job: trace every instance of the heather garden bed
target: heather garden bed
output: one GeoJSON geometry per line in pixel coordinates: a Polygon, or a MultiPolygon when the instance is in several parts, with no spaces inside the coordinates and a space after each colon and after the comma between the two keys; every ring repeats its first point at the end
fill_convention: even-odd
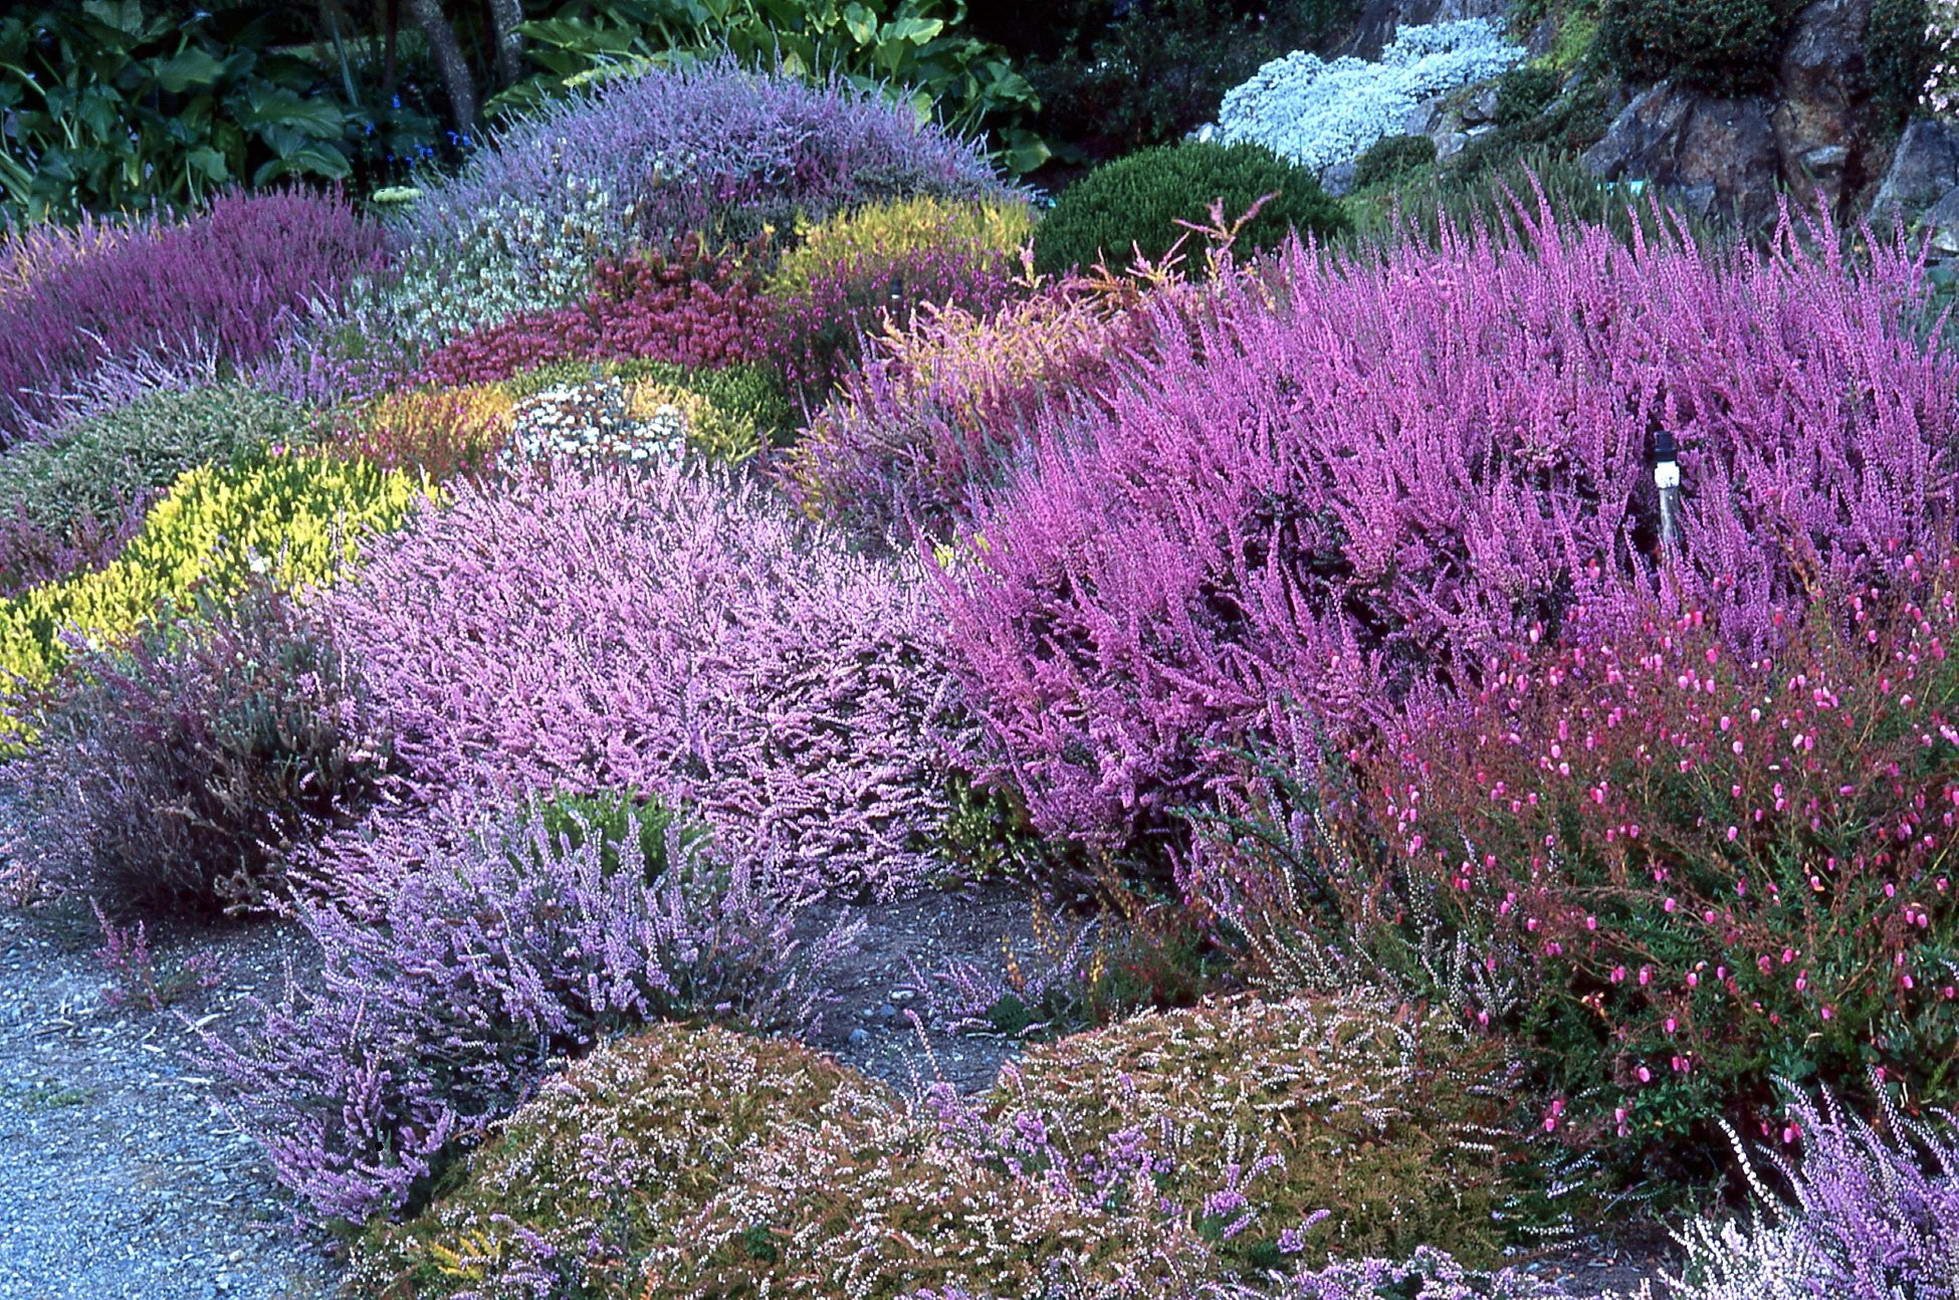
{"type": "Polygon", "coordinates": [[[1924,245],[1797,207],[1760,238],[1717,228],[1561,163],[1448,170],[1381,117],[1485,89],[1549,112],[1559,68],[1479,21],[1403,28],[1376,61],[1285,58],[1222,97],[1216,136],[1132,153],[1045,202],[969,142],[865,87],[745,70],[732,56],[616,75],[516,116],[490,145],[380,205],[317,190],[236,191],[188,212],[17,228],[0,247],[0,973],[0,1130],[36,1154],[1,1174],[0,1282],[29,1292],[500,1297],[1321,1300],[1959,1294],[1959,874],[1950,849],[1959,803],[1959,361],[1924,245]],[[133,1241],[125,1273],[51,1226],[78,1213],[133,1241]],[[143,1183],[162,1220],[99,1207],[116,1183],[143,1183]]]}

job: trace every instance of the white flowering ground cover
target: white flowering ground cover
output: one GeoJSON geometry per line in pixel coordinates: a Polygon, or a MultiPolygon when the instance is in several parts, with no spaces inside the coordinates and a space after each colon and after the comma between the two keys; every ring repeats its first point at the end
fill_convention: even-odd
{"type": "Polygon", "coordinates": [[[1302,50],[1263,65],[1254,76],[1224,95],[1215,137],[1226,143],[1258,143],[1318,173],[1355,159],[1384,137],[1399,133],[1410,112],[1426,99],[1498,76],[1524,59],[1525,49],[1506,40],[1497,23],[1479,19],[1403,28],[1376,63],[1348,57],[1328,61],[1302,50]]]}

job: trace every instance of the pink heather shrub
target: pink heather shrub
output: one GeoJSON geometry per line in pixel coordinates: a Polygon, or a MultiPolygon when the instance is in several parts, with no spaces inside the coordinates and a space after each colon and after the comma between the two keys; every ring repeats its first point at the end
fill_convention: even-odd
{"type": "Polygon", "coordinates": [[[1186,294],[1151,308],[1156,356],[1099,409],[1044,414],[1031,470],[991,496],[940,579],[952,643],[1004,769],[1022,786],[1040,828],[1119,841],[1163,827],[1171,810],[1204,797],[1218,747],[1286,736],[1280,715],[1297,704],[1309,730],[1362,724],[1415,681],[1473,681],[1478,664],[1582,609],[1631,619],[1655,586],[1656,504],[1648,458],[1654,429],[1672,429],[1682,446],[1684,548],[1667,566],[1666,601],[1708,610],[1724,643],[1749,656],[1772,647],[1817,580],[1872,582],[1953,536],[1959,357],[1928,344],[1909,322],[1927,290],[1921,264],[1889,247],[1854,265],[1784,229],[1771,253],[1708,253],[1667,241],[1623,247],[1600,227],[1555,228],[1547,216],[1523,249],[1452,237],[1337,258],[1295,247],[1222,283],[1199,314],[1186,294]]]}
{"type": "MultiPolygon", "coordinates": [[[[1959,881],[1951,853],[1959,805],[1959,559],[1920,582],[1826,597],[1771,660],[1738,658],[1710,620],[1697,614],[1597,629],[1581,621],[1551,654],[1515,650],[1463,699],[1413,710],[1407,723],[1390,727],[1373,810],[1396,861],[1436,890],[1439,911],[1512,989],[1541,1078],[1571,1103],[1562,1123],[1644,1148],[1719,1148],[1711,1121],[1723,1116],[1762,1136],[1773,1130],[1778,1078],[1848,1088],[1871,1066],[1913,1098],[1938,1103],[1959,1097],[1949,1064],[1959,1055],[1959,881]]],[[[1499,1025],[1511,1008],[1471,998],[1468,1011],[1499,1025]]]]}
{"type": "Polygon", "coordinates": [[[814,272],[806,285],[782,299],[772,321],[769,351],[781,370],[788,389],[811,408],[824,402],[839,379],[857,367],[864,353],[865,337],[906,325],[920,309],[960,308],[983,316],[1010,299],[1015,269],[1008,254],[951,247],[904,250],[892,256],[875,252],[853,253],[814,272]]]}
{"type": "Polygon", "coordinates": [[[161,364],[209,353],[222,365],[246,364],[271,351],[292,317],[317,300],[333,300],[350,280],[382,266],[381,235],[340,198],[292,191],[219,198],[209,212],[177,224],[142,229],[116,241],[104,241],[0,300],[0,445],[62,419],[67,393],[86,386],[97,368],[112,362],[161,364]]]}
{"type": "Polygon", "coordinates": [[[598,361],[643,358],[694,368],[720,367],[751,362],[763,354],[773,312],[760,293],[759,242],[743,250],[712,250],[697,236],[684,240],[669,254],[646,254],[598,261],[592,293],[580,305],[522,314],[443,345],[426,360],[418,381],[448,386],[493,382],[545,364],[570,360],[598,361]]]}
{"type": "Polygon", "coordinates": [[[813,416],[785,471],[792,491],[806,510],[873,536],[943,532],[970,518],[970,496],[993,483],[1035,426],[1035,415],[1051,405],[1088,400],[1112,379],[1118,362],[1137,341],[1135,320],[1081,282],[1064,280],[990,315],[956,306],[919,313],[906,328],[874,335],[867,363],[844,373],[835,396],[813,416]]]}
{"type": "Polygon", "coordinates": [[[280,1004],[264,1007],[265,1023],[236,1043],[206,1038],[228,1086],[229,1108],[317,1222],[358,1222],[416,1204],[447,1161],[525,1099],[555,1057],[583,1052],[609,1034],[661,1017],[713,1016],[761,1027],[808,1024],[825,971],[853,935],[835,930],[805,948],[794,933],[802,902],[757,890],[755,863],[726,864],[668,818],[633,816],[624,834],[608,834],[592,803],[553,815],[549,805],[515,816],[461,797],[437,811],[378,820],[322,848],[314,890],[300,893],[292,909],[321,950],[323,966],[317,986],[289,986],[280,1004]]]}
{"type": "Polygon", "coordinates": [[[471,785],[518,791],[626,788],[654,793],[695,810],[734,859],[772,861],[883,895],[911,887],[934,868],[933,844],[947,816],[947,769],[939,737],[956,719],[929,593],[903,566],[851,556],[834,536],[794,522],[755,487],[690,478],[677,469],[579,468],[564,464],[494,490],[460,482],[452,508],[424,514],[411,534],[380,546],[358,582],[331,597],[332,617],[376,692],[412,773],[424,786],[471,785]]]}
{"type": "Polygon", "coordinates": [[[1680,1237],[1688,1256],[1680,1278],[1668,1278],[1669,1292],[1681,1300],[1799,1300],[1823,1295],[1865,1300],[1955,1300],[1959,1295],[1959,1131],[1948,1114],[1931,1123],[1914,1121],[1887,1104],[1882,1134],[1826,1097],[1820,1105],[1799,1094],[1784,1123],[1797,1157],[1770,1150],[1766,1159],[1789,1192],[1777,1197],[1749,1169],[1749,1181],[1772,1217],[1748,1225],[1698,1223],[1680,1237]]]}

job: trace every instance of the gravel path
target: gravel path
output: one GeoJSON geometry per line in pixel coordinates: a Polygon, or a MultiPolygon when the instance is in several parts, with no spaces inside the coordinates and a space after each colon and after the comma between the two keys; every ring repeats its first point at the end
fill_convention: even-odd
{"type": "Polygon", "coordinates": [[[232,1016],[250,993],[276,989],[293,936],[270,923],[185,934],[156,945],[163,967],[196,951],[220,953],[226,968],[218,985],[157,1013],[109,1006],[93,920],[66,909],[25,913],[0,908],[0,1211],[0,1300],[206,1300],[211,1297],[302,1300],[331,1294],[334,1271],[320,1243],[296,1236],[286,1225],[287,1210],[256,1152],[211,1105],[208,1081],[196,1074],[195,1039],[183,1017],[232,1016]]]}
{"type": "MultiPolygon", "coordinates": [[[[219,983],[157,1011],[114,1006],[97,923],[84,909],[63,906],[22,911],[0,907],[0,1266],[0,1300],[302,1300],[333,1295],[337,1273],[329,1242],[292,1233],[288,1205],[257,1152],[213,1106],[211,1080],[199,1072],[195,1026],[238,1022],[251,995],[272,996],[282,986],[287,962],[305,960],[304,940],[292,927],[272,922],[181,930],[156,937],[156,968],[169,972],[196,955],[217,963],[219,983]]],[[[837,980],[839,999],[814,1043],[909,1093],[941,1076],[968,1091],[988,1086],[1014,1045],[959,1036],[944,1026],[911,1023],[910,1013],[922,1008],[916,973],[950,959],[997,960],[1002,939],[1025,937],[1028,911],[1024,892],[993,888],[875,907],[834,906],[867,922],[859,948],[837,980]]]]}

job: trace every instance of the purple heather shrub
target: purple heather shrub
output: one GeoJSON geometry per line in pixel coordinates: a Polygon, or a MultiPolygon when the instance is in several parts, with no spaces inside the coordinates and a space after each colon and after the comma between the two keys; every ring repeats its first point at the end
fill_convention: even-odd
{"type": "Polygon", "coordinates": [[[390,345],[376,307],[364,303],[330,307],[322,303],[308,309],[303,318],[296,318],[265,354],[245,369],[244,378],[254,388],[305,406],[322,409],[358,403],[378,396],[406,382],[408,365],[398,349],[390,345]]]}
{"type": "Polygon", "coordinates": [[[970,519],[970,496],[981,487],[992,486],[1033,428],[1036,413],[1055,403],[1087,399],[1113,378],[1117,363],[1136,341],[1132,318],[1085,282],[1070,280],[1043,286],[1027,299],[987,316],[957,306],[919,314],[905,330],[883,333],[870,342],[868,362],[844,375],[833,398],[812,418],[785,471],[791,490],[806,510],[870,535],[937,534],[970,519]]]}
{"type": "Polygon", "coordinates": [[[1681,1278],[1669,1278],[1669,1293],[1683,1300],[1807,1300],[1824,1295],[1854,1300],[1952,1300],[1959,1295],[1959,1131],[1949,1114],[1929,1123],[1908,1117],[1887,1103],[1882,1133],[1826,1097],[1820,1104],[1799,1093],[1791,1106],[1783,1135],[1800,1146],[1795,1160],[1771,1149],[1765,1158],[1789,1189],[1786,1197],[1772,1194],[1741,1155],[1760,1205],[1752,1225],[1698,1223],[1680,1237],[1688,1256],[1681,1278]]]}
{"type": "Polygon", "coordinates": [[[755,486],[687,476],[678,469],[556,464],[496,488],[457,483],[452,507],[425,513],[411,533],[379,546],[360,580],[329,597],[333,618],[381,704],[413,777],[428,789],[458,784],[514,791],[636,788],[695,810],[730,854],[887,895],[910,888],[935,868],[933,845],[949,812],[944,734],[960,724],[929,592],[912,567],[851,555],[837,537],[794,520],[755,486]]]}
{"type": "Polygon", "coordinates": [[[1473,681],[1485,658],[1556,629],[1575,610],[1635,619],[1652,604],[1708,610],[1726,644],[1749,656],[1771,649],[1823,576],[1842,590],[1881,581],[1913,554],[1938,555],[1954,530],[1959,361],[1911,325],[1927,290],[1922,260],[1885,244],[1855,265],[1838,256],[1835,231],[1783,228],[1771,250],[1716,253],[1660,239],[1625,247],[1598,226],[1559,226],[1543,214],[1526,247],[1452,235],[1339,257],[1296,246],[1221,282],[1206,298],[1160,297],[1151,311],[1154,358],[1096,408],[1045,413],[1029,470],[992,495],[940,574],[950,637],[1002,768],[1023,790],[1040,829],[1120,840],[1167,826],[1171,810],[1202,801],[1227,748],[1273,739],[1288,747],[1286,714],[1306,732],[1363,728],[1414,684],[1473,681]],[[1656,429],[1672,431],[1680,446],[1682,547],[1660,564],[1650,454],[1656,429]]]}
{"type": "Polygon", "coordinates": [[[790,76],[751,72],[724,58],[685,68],[652,70],[554,103],[499,134],[494,148],[478,151],[455,179],[429,189],[404,217],[405,234],[414,245],[428,244],[470,227],[480,213],[518,207],[538,214],[540,230],[553,231],[595,190],[608,196],[609,229],[595,231],[599,249],[616,253],[640,243],[662,246],[695,231],[745,239],[770,223],[787,230],[798,213],[814,218],[877,199],[915,194],[961,197],[1001,196],[1007,190],[991,171],[980,146],[955,139],[872,91],[836,82],[813,86],[790,76]]]}
{"type": "Polygon", "coordinates": [[[167,370],[184,363],[241,366],[270,352],[297,313],[337,297],[352,278],[381,269],[382,236],[341,198],[294,191],[219,198],[207,213],[95,245],[84,255],[59,263],[0,301],[0,444],[18,439],[72,414],[70,395],[88,392],[93,378],[104,364],[167,370]]]}
{"type": "Polygon", "coordinates": [[[42,280],[133,234],[147,231],[149,225],[139,218],[126,221],[100,218],[86,214],[75,226],[46,221],[0,235],[0,304],[33,289],[42,280]]]}
{"type": "Polygon", "coordinates": [[[276,879],[289,849],[357,814],[383,781],[388,766],[387,739],[370,731],[353,667],[302,605],[256,584],[212,619],[209,607],[144,632],[124,647],[81,650],[60,676],[33,701],[37,742],[7,764],[14,815],[0,834],[0,880],[12,876],[13,891],[86,895],[116,917],[170,909],[209,911],[253,904],[276,879]]]}
{"type": "Polygon", "coordinates": [[[291,908],[322,954],[319,982],[289,988],[240,1042],[206,1038],[226,1081],[229,1108],[316,1222],[358,1222],[414,1204],[447,1162],[523,1101],[556,1058],[585,1052],[605,1036],[659,1018],[709,1016],[760,1027],[807,1026],[819,1010],[824,974],[855,935],[834,929],[806,943],[795,925],[806,900],[760,889],[764,863],[723,858],[673,819],[652,819],[652,832],[609,837],[593,805],[539,803],[519,813],[464,794],[433,809],[385,815],[325,843],[296,874],[304,883],[291,908]]]}
{"type": "Polygon", "coordinates": [[[1212,1300],[1377,1300],[1390,1296],[1414,1300],[1576,1300],[1576,1294],[1559,1284],[1514,1268],[1488,1272],[1468,1269],[1442,1250],[1419,1247],[1405,1260],[1366,1259],[1333,1261],[1321,1267],[1296,1273],[1275,1284],[1255,1289],[1234,1286],[1211,1291],[1212,1300]]]}
{"type": "Polygon", "coordinates": [[[117,512],[104,520],[87,511],[66,526],[51,526],[33,518],[19,501],[0,515],[0,600],[17,597],[33,587],[58,580],[85,569],[98,568],[112,560],[141,528],[148,510],[160,493],[154,490],[135,493],[117,512]]]}
{"type": "Polygon", "coordinates": [[[904,250],[891,255],[870,251],[853,254],[818,269],[805,284],[781,300],[774,318],[770,349],[790,390],[811,407],[822,405],[840,378],[856,369],[864,354],[867,337],[906,327],[920,310],[961,309],[984,317],[1009,300],[1014,288],[1014,263],[1008,255],[995,251],[948,247],[904,250]]]}

